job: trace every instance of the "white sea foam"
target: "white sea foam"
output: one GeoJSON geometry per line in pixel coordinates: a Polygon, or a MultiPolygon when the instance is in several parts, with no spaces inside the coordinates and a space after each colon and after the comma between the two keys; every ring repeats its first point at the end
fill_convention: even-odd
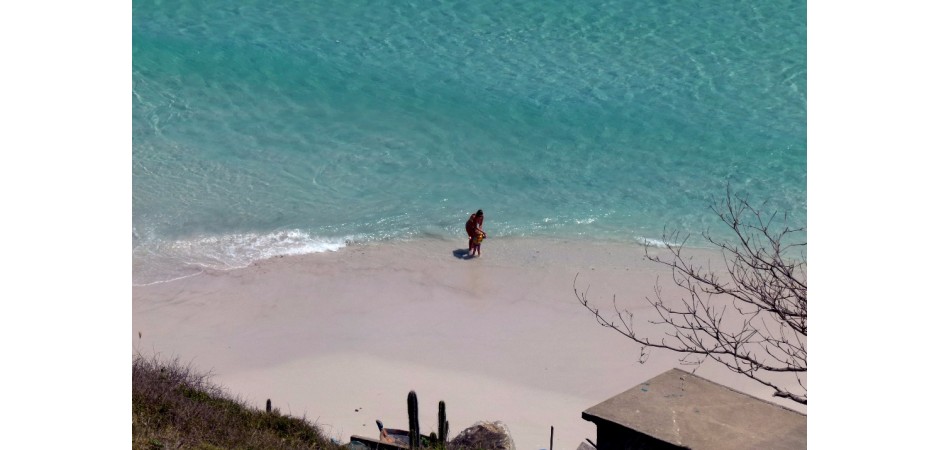
{"type": "Polygon", "coordinates": [[[638,236],[635,237],[636,242],[646,246],[661,248],[665,248],[669,246],[679,246],[680,244],[672,242],[638,236]]]}
{"type": "Polygon", "coordinates": [[[294,255],[334,251],[346,246],[347,238],[321,238],[312,236],[300,230],[289,230],[263,234],[256,234],[252,233],[205,237],[190,241],[176,241],[172,246],[186,251],[191,254],[201,253],[214,256],[221,261],[228,262],[234,265],[241,265],[263,259],[285,255],[294,255]]]}
{"type": "Polygon", "coordinates": [[[353,237],[329,238],[314,236],[300,230],[286,230],[263,234],[251,233],[203,236],[172,241],[153,241],[141,243],[134,248],[134,285],[143,285],[189,277],[208,269],[217,270],[228,270],[246,267],[254,262],[280,256],[297,255],[337,251],[347,246],[353,237]]]}

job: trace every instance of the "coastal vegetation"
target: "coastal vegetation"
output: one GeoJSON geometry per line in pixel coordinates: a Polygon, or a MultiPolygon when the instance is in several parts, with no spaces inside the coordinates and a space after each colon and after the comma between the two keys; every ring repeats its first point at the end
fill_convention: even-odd
{"type": "MultiPolygon", "coordinates": [[[[219,386],[210,382],[208,374],[199,372],[190,366],[181,364],[178,359],[164,361],[155,357],[145,358],[138,353],[133,359],[132,380],[132,448],[136,450],[156,450],[184,448],[206,450],[237,449],[307,450],[363,449],[368,446],[342,444],[328,437],[314,424],[305,419],[284,415],[267,400],[265,412],[251,407],[219,386]]],[[[479,422],[463,431],[451,442],[447,441],[449,425],[444,400],[438,403],[438,431],[427,436],[420,434],[417,416],[417,395],[412,391],[408,395],[409,429],[414,431],[410,436],[420,436],[420,440],[414,439],[408,447],[441,450],[511,450],[515,448],[507,429],[499,422],[479,422]]],[[[400,447],[406,443],[396,442],[400,447]]]]}
{"type": "Polygon", "coordinates": [[[805,227],[790,228],[786,216],[764,213],[744,196],[732,194],[729,186],[723,199],[713,201],[711,209],[731,231],[733,238],[729,240],[716,238],[708,232],[702,232],[706,241],[720,250],[723,257],[714,270],[709,260],[703,263],[682,252],[689,236],[681,237],[678,232],[665,233],[662,240],[667,256],[651,252],[648,244],[645,253],[646,259],[666,266],[671,270],[673,283],[681,290],[680,298],[667,298],[657,281],[654,297],[645,299],[653,308],[653,317],[647,320],[657,329],[653,335],[640,335],[633,323],[634,313],[626,309],[619,309],[614,298],[614,316],[607,317],[587,300],[587,291],[578,290],[576,276],[574,290],[579,302],[593,314],[600,325],[614,330],[640,346],[640,363],[645,362],[650,348],[660,348],[684,354],[682,363],[700,364],[707,359],[716,361],[735,373],[748,377],[774,390],[773,395],[807,405],[807,288],[805,227]]]}
{"type": "Polygon", "coordinates": [[[211,383],[207,374],[200,373],[176,360],[164,362],[154,358],[145,358],[137,354],[133,360],[132,383],[132,448],[142,450],[189,448],[206,450],[263,448],[268,449],[320,449],[331,450],[345,447],[327,438],[316,426],[305,419],[283,415],[276,407],[262,411],[250,407],[244,402],[228,394],[220,387],[211,383]]]}

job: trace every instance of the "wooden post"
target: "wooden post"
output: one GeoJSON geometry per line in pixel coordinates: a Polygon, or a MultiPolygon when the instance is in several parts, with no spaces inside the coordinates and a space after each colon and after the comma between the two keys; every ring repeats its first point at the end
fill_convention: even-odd
{"type": "Polygon", "coordinates": [[[550,446],[550,449],[548,450],[553,450],[553,444],[554,428],[555,427],[551,426],[550,446]]]}

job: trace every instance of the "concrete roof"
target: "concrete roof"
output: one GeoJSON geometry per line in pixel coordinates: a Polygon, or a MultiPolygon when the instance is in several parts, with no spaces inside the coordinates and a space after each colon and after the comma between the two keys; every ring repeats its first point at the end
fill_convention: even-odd
{"type": "Polygon", "coordinates": [[[738,448],[781,449],[805,449],[807,445],[807,415],[742,393],[678,369],[672,369],[584,411],[581,418],[596,423],[603,421],[617,424],[669,443],[697,450],[738,448]]]}

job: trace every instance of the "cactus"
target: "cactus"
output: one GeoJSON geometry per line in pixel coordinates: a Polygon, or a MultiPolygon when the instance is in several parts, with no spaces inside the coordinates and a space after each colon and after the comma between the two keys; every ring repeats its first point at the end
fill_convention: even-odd
{"type": "Polygon", "coordinates": [[[409,391],[407,402],[408,402],[409,430],[409,448],[412,450],[417,450],[421,445],[418,413],[418,400],[415,391],[409,391]]]}
{"type": "Polygon", "coordinates": [[[438,423],[438,431],[437,435],[440,440],[441,446],[442,449],[446,448],[446,444],[449,427],[449,423],[446,419],[446,407],[445,403],[442,399],[440,402],[439,400],[438,423]]]}

